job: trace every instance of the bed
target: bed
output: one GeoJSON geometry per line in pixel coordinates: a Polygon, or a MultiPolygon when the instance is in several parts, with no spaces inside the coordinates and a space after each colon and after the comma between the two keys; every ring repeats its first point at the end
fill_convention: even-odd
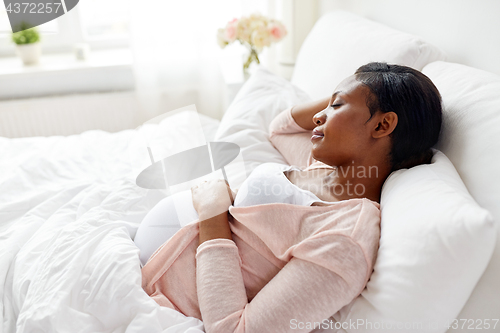
{"type": "MultiPolygon", "coordinates": [[[[288,163],[291,158],[280,154],[268,140],[268,124],[278,113],[293,105],[330,94],[338,82],[368,61],[384,61],[412,66],[428,75],[442,93],[445,115],[443,133],[432,164],[394,172],[385,183],[382,194],[382,232],[378,257],[372,277],[362,294],[316,328],[314,332],[368,332],[392,329],[413,332],[467,331],[470,326],[492,329],[500,311],[500,290],[497,280],[500,270],[500,248],[496,243],[500,213],[500,180],[497,174],[500,152],[499,128],[500,124],[500,76],[446,60],[446,55],[438,48],[417,37],[365,19],[349,12],[335,11],[322,16],[306,39],[299,53],[291,82],[260,66],[240,90],[221,121],[193,113],[195,108],[188,108],[136,129],[118,132],[88,131],[78,135],[14,139],[0,138],[2,157],[0,164],[0,269],[2,332],[203,332],[203,322],[157,305],[141,288],[139,251],[132,241],[143,216],[168,193],[163,190],[145,189],[136,185],[136,176],[152,162],[146,147],[153,147],[155,160],[212,141],[234,142],[241,147],[241,155],[226,167],[229,184],[235,189],[255,167],[264,162],[288,163]],[[326,42],[341,27],[350,32],[336,36],[335,44],[326,42]]],[[[186,184],[169,189],[170,193],[190,187],[186,184]]]]}
{"type": "MultiPolygon", "coordinates": [[[[155,139],[165,142],[170,152],[199,144],[194,137],[187,143],[184,139],[192,127],[192,112],[185,111],[169,117],[169,122],[147,125],[140,129],[111,133],[100,131],[90,131],[77,135],[13,139],[1,138],[0,144],[3,155],[1,166],[1,248],[2,332],[118,332],[122,331],[157,332],[169,327],[170,331],[198,332],[201,324],[197,320],[185,318],[167,308],[158,308],[141,289],[141,276],[136,247],[132,240],[142,217],[166,194],[158,190],[149,190],[138,187],[135,183],[138,173],[150,164],[146,143],[155,148],[155,139]]],[[[219,121],[200,115],[201,125],[208,139],[212,138],[219,121]]],[[[156,157],[160,157],[162,152],[156,151],[156,157]]]]}

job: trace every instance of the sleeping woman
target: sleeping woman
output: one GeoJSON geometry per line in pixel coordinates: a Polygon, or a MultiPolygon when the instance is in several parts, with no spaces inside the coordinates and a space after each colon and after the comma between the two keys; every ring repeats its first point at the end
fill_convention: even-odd
{"type": "Polygon", "coordinates": [[[320,323],[332,316],[337,319],[339,310],[348,311],[350,303],[364,290],[372,272],[378,249],[380,233],[380,201],[382,185],[392,171],[431,162],[432,154],[431,148],[438,140],[441,124],[441,97],[433,83],[422,73],[408,67],[381,63],[371,63],[361,67],[351,76],[342,81],[331,96],[323,100],[283,110],[270,124],[270,140],[292,166],[266,162],[254,170],[235,194],[223,180],[212,180],[193,187],[189,193],[176,194],[163,200],[146,216],[137,233],[135,241],[141,251],[141,260],[146,263],[142,269],[143,288],[157,303],[202,320],[207,332],[308,332],[312,330],[311,323],[320,323]],[[158,226],[176,225],[186,225],[169,238],[158,226]],[[300,157],[305,148],[311,151],[308,159],[300,157]],[[184,207],[179,210],[179,201],[184,207]]]}

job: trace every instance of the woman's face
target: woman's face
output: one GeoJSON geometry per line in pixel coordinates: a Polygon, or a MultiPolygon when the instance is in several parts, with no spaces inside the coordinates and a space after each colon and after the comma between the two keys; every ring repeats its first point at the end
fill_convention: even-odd
{"type": "Polygon", "coordinates": [[[327,108],[317,113],[313,118],[313,120],[317,126],[313,131],[313,136],[311,137],[312,147],[312,154],[314,158],[332,166],[351,165],[352,161],[361,162],[363,158],[367,154],[373,139],[371,134],[375,125],[374,122],[376,117],[370,118],[370,112],[366,104],[367,98],[371,92],[368,88],[356,80],[353,75],[341,82],[334,93],[327,108]]]}

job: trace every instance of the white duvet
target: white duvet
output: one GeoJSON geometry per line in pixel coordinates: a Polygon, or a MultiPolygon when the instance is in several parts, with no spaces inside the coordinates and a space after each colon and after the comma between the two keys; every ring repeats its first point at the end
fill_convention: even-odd
{"type": "MultiPolygon", "coordinates": [[[[165,120],[159,125],[147,125],[139,129],[112,133],[93,131],[66,137],[12,139],[0,138],[0,255],[1,332],[203,332],[203,325],[198,319],[186,317],[171,309],[159,306],[141,289],[141,277],[139,251],[133,242],[133,237],[143,217],[165,195],[163,191],[143,189],[135,185],[135,176],[150,163],[145,141],[156,149],[156,157],[200,145],[200,136],[194,135],[192,112],[182,112],[165,120]]],[[[201,116],[205,136],[210,141],[219,122],[201,116]]]]}

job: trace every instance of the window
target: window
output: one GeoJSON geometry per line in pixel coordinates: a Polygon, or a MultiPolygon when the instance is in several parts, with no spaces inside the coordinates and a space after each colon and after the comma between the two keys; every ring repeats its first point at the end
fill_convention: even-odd
{"type": "Polygon", "coordinates": [[[4,37],[9,33],[11,32],[11,29],[9,21],[6,10],[5,11],[5,6],[1,5],[0,6],[0,38],[4,37]]]}
{"type": "MultiPolygon", "coordinates": [[[[87,0],[83,1],[79,1],[78,5],[64,15],[52,21],[46,23],[38,27],[41,33],[43,53],[71,52],[74,44],[77,43],[85,42],[90,44],[91,49],[104,49],[126,47],[129,45],[129,1],[117,0],[87,0]]],[[[15,47],[11,40],[11,29],[5,7],[2,3],[0,6],[0,56],[14,56],[15,52],[15,47]]]]}
{"type": "Polygon", "coordinates": [[[107,39],[127,39],[129,35],[129,1],[117,0],[87,0],[79,2],[79,9],[84,38],[87,41],[107,39]]]}

